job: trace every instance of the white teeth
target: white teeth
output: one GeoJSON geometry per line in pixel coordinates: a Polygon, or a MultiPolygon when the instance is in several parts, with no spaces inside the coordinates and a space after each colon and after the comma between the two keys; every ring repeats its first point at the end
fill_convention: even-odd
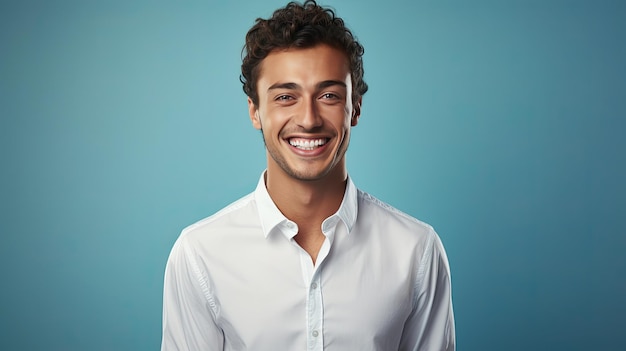
{"type": "Polygon", "coordinates": [[[321,146],[325,144],[327,140],[325,139],[311,139],[295,138],[291,138],[290,140],[289,138],[289,142],[292,146],[305,150],[312,150],[317,147],[321,146]]]}

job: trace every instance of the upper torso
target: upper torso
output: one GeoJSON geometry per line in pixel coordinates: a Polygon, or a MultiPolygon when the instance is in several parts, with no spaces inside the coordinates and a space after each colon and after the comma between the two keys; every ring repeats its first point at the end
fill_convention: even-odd
{"type": "Polygon", "coordinates": [[[325,221],[322,230],[326,237],[314,266],[309,256],[293,239],[298,227],[279,213],[259,189],[216,214],[185,229],[177,244],[193,255],[194,267],[206,283],[207,313],[212,313],[216,324],[224,332],[224,350],[323,350],[389,350],[398,349],[405,322],[414,308],[423,261],[431,249],[436,235],[431,227],[384,204],[357,189],[350,182],[340,211],[325,221]]]}

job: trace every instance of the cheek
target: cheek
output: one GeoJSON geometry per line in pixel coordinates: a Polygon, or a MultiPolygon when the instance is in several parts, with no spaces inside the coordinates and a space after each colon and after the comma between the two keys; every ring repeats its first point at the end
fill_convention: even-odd
{"type": "Polygon", "coordinates": [[[261,116],[258,120],[259,129],[261,130],[265,138],[274,138],[280,135],[282,127],[281,121],[276,115],[268,114],[264,114],[262,111],[261,116]]]}
{"type": "Polygon", "coordinates": [[[347,114],[343,122],[343,128],[347,130],[348,133],[351,128],[351,127],[355,125],[355,123],[354,123],[356,119],[353,117],[347,114]]]}
{"type": "Polygon", "coordinates": [[[291,118],[290,117],[294,115],[294,112],[287,108],[279,108],[275,109],[267,110],[264,114],[262,113],[263,118],[260,119],[264,128],[269,129],[271,128],[274,132],[278,132],[287,124],[288,124],[291,118]]]}

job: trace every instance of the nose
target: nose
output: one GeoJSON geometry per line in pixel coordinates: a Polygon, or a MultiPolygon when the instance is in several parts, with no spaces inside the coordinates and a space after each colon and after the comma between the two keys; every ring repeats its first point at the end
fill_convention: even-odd
{"type": "Polygon", "coordinates": [[[299,126],[306,130],[311,130],[315,128],[319,127],[324,123],[320,115],[319,110],[316,105],[314,101],[306,99],[308,100],[303,101],[301,108],[298,112],[298,116],[296,121],[299,126]]]}

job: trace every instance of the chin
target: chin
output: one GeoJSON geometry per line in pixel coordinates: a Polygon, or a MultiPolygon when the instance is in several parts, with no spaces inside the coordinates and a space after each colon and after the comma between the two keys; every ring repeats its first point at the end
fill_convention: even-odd
{"type": "Polygon", "coordinates": [[[330,169],[323,169],[313,170],[309,169],[303,170],[299,170],[291,168],[292,169],[284,170],[290,177],[302,181],[316,181],[324,179],[330,172],[330,169]]]}

